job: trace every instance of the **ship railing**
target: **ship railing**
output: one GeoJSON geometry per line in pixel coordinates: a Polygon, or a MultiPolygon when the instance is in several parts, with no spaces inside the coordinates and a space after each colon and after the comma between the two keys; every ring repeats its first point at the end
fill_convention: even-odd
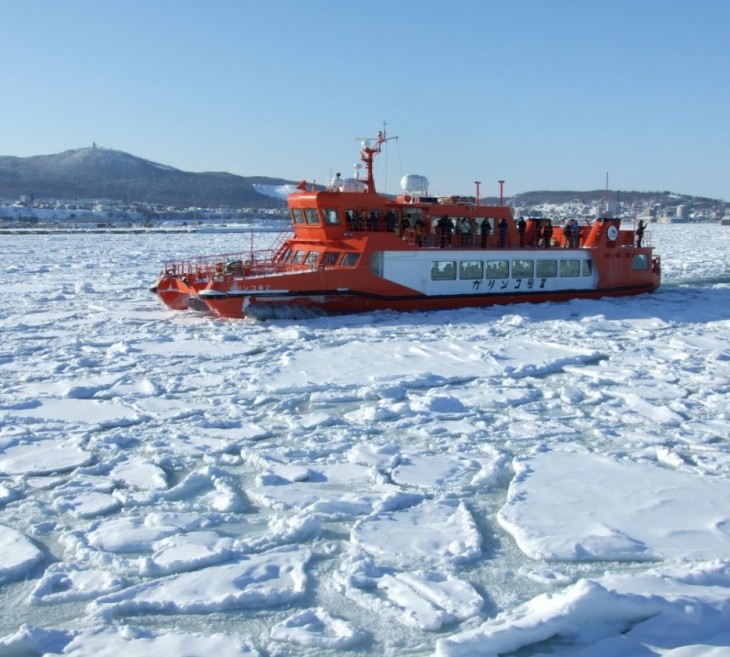
{"type": "Polygon", "coordinates": [[[274,250],[266,250],[235,252],[198,256],[190,258],[166,262],[163,267],[163,275],[182,277],[189,277],[199,280],[210,279],[220,275],[246,269],[251,270],[255,268],[256,270],[271,269],[277,263],[273,263],[274,250]]]}

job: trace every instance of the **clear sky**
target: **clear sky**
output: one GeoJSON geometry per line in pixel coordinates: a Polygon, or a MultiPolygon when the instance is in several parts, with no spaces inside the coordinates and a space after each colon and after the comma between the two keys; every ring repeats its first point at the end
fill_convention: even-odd
{"type": "Polygon", "coordinates": [[[335,170],[351,176],[358,154],[358,137],[375,136],[386,120],[389,135],[398,136],[377,163],[379,190],[396,193],[402,174],[427,175],[432,194],[474,194],[474,180],[482,181],[481,194],[498,194],[498,179],[505,179],[505,195],[534,190],[602,190],[608,172],[610,189],[677,192],[730,200],[730,0],[369,0],[365,2],[327,2],[315,0],[0,0],[0,155],[40,155],[97,144],[190,171],[217,171],[325,182],[335,170]]]}

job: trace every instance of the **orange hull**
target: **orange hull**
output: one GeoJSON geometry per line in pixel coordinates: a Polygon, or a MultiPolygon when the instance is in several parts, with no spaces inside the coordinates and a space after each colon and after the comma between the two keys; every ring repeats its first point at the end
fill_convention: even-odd
{"type": "Polygon", "coordinates": [[[159,279],[154,291],[165,305],[174,310],[186,310],[190,308],[190,303],[191,295],[197,296],[197,290],[193,290],[186,282],[176,277],[163,275],[159,279]]]}
{"type": "MultiPolygon", "coordinates": [[[[373,273],[352,271],[345,274],[334,270],[314,273],[282,275],[220,282],[200,291],[200,300],[215,314],[224,318],[306,316],[312,314],[339,314],[390,310],[407,312],[493,306],[520,303],[559,302],[578,298],[587,299],[609,296],[628,296],[654,291],[661,283],[656,261],[650,269],[627,273],[621,258],[629,259],[636,255],[646,255],[646,249],[628,249],[621,252],[620,257],[604,254],[603,261],[597,252],[582,261],[590,263],[592,275],[569,280],[566,276],[563,281],[539,277],[505,278],[498,281],[478,279],[434,281],[451,285],[442,289],[416,290],[393,281],[373,280],[373,273]]],[[[566,250],[482,251],[440,251],[423,249],[424,274],[428,274],[433,258],[454,257],[456,262],[487,262],[496,256],[501,260],[511,260],[543,262],[576,262],[575,252],[566,250]]]]}

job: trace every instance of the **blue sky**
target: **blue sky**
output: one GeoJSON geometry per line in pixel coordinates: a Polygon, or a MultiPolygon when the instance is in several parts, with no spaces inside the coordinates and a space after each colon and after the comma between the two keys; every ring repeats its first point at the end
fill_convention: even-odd
{"type": "Polygon", "coordinates": [[[498,179],[505,179],[505,195],[532,190],[602,190],[608,172],[611,189],[679,192],[730,200],[730,2],[719,0],[377,0],[356,3],[290,0],[62,0],[0,0],[4,28],[0,49],[0,155],[41,155],[97,144],[191,171],[218,171],[324,182],[335,170],[350,176],[358,155],[358,137],[375,136],[386,120],[389,135],[398,136],[379,160],[377,174],[380,191],[397,192],[402,174],[427,175],[432,194],[473,194],[475,180],[482,181],[482,194],[498,194],[498,179]]]}

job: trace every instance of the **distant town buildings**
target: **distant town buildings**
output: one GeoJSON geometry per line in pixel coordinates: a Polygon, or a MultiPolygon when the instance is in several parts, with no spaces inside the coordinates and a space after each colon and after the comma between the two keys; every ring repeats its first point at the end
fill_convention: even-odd
{"type": "MultiPolygon", "coordinates": [[[[180,207],[146,203],[130,203],[101,199],[43,200],[24,195],[16,199],[0,199],[0,227],[10,225],[62,225],[68,227],[72,225],[118,226],[153,225],[165,222],[177,222],[192,225],[225,222],[244,222],[254,218],[286,219],[288,212],[284,206],[275,209],[180,207]]],[[[627,221],[639,219],[649,222],[667,223],[690,222],[730,222],[730,207],[722,201],[710,202],[706,198],[693,203],[692,197],[677,196],[674,202],[655,203],[649,200],[639,203],[598,200],[591,202],[540,203],[520,204],[519,197],[503,199],[506,204],[512,205],[516,216],[545,217],[559,221],[571,218],[592,220],[602,216],[618,216],[627,221]]]]}
{"type": "Polygon", "coordinates": [[[76,199],[70,200],[35,200],[27,196],[22,196],[16,200],[9,201],[0,198],[0,226],[11,224],[19,225],[70,226],[84,227],[89,225],[115,227],[153,225],[166,222],[177,222],[191,225],[196,224],[226,222],[243,222],[251,219],[264,217],[283,218],[287,216],[286,208],[271,209],[249,208],[211,208],[166,206],[158,204],[138,203],[125,203],[117,201],[76,199]]]}

